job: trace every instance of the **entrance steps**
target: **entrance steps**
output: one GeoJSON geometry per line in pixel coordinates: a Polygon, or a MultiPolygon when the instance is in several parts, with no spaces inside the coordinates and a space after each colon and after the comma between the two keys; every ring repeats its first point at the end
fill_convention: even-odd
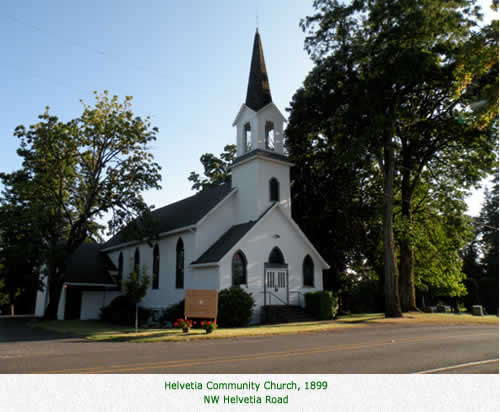
{"type": "Polygon", "coordinates": [[[267,305],[263,307],[263,317],[262,322],[267,324],[288,323],[315,321],[318,320],[306,312],[303,308],[299,306],[287,305],[267,305]]]}

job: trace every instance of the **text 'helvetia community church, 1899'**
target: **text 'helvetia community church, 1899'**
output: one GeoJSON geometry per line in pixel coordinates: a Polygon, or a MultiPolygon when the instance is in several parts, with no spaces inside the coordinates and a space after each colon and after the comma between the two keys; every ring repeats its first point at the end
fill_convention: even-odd
{"type": "MultiPolygon", "coordinates": [[[[184,299],[186,289],[225,289],[235,285],[251,293],[256,302],[252,322],[259,323],[265,305],[304,305],[303,293],[323,289],[322,271],[330,268],[291,217],[290,170],[292,165],[283,151],[283,127],[286,120],[272,101],[260,36],[257,30],[254,41],[246,101],[241,107],[233,123],[237,131],[237,156],[231,167],[232,182],[199,192],[195,195],[153,211],[152,216],[158,238],[153,244],[144,240],[122,241],[119,233],[101,245],[85,243],[73,254],[65,270],[65,281],[59,304],[58,319],[98,319],[102,308],[122,293],[119,286],[120,282],[135,266],[146,267],[152,278],[151,286],[141,304],[144,308],[163,309],[184,299]]],[[[36,315],[42,316],[48,301],[47,289],[37,294],[36,315]]]]}

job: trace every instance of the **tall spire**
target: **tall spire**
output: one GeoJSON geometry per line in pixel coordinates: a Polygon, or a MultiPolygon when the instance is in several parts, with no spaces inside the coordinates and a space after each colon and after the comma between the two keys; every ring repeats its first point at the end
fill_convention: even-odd
{"type": "Polygon", "coordinates": [[[257,29],[255,34],[253,48],[250,72],[247,93],[246,101],[245,105],[255,111],[258,111],[272,101],[271,93],[266,69],[260,35],[257,29]]]}

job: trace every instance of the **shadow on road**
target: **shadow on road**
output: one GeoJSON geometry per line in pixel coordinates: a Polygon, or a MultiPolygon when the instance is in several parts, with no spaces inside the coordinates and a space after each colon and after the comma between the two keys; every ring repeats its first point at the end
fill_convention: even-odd
{"type": "Polygon", "coordinates": [[[376,317],[364,318],[357,320],[352,319],[354,320],[344,321],[340,323],[351,324],[366,323],[369,321],[373,320],[377,320],[379,321],[383,319],[379,316],[374,316],[376,317]]]}
{"type": "Polygon", "coordinates": [[[36,341],[57,340],[73,337],[70,335],[41,329],[29,326],[29,323],[36,322],[35,318],[23,317],[2,317],[0,320],[0,343],[5,342],[19,342],[36,341]]]}

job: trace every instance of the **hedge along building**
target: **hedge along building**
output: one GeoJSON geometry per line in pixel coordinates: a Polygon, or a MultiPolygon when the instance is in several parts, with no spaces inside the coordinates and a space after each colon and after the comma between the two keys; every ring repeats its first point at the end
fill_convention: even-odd
{"type": "MultiPolygon", "coordinates": [[[[259,31],[255,34],[246,101],[241,107],[233,123],[236,128],[237,156],[231,167],[232,181],[151,212],[158,241],[138,240],[123,242],[119,233],[100,246],[86,244],[79,249],[67,268],[66,280],[59,304],[58,318],[97,319],[101,308],[121,293],[117,284],[137,265],[145,266],[152,277],[151,287],[140,305],[154,309],[165,308],[184,299],[186,289],[213,289],[220,290],[233,286],[240,287],[251,293],[256,302],[253,318],[254,323],[259,321],[263,307],[267,305],[304,305],[303,293],[323,289],[322,271],[330,268],[291,217],[290,172],[291,165],[284,151],[283,127],[286,120],[272,100],[259,31]]],[[[37,315],[42,315],[47,299],[44,292],[40,292],[37,301],[37,315]]]]}

